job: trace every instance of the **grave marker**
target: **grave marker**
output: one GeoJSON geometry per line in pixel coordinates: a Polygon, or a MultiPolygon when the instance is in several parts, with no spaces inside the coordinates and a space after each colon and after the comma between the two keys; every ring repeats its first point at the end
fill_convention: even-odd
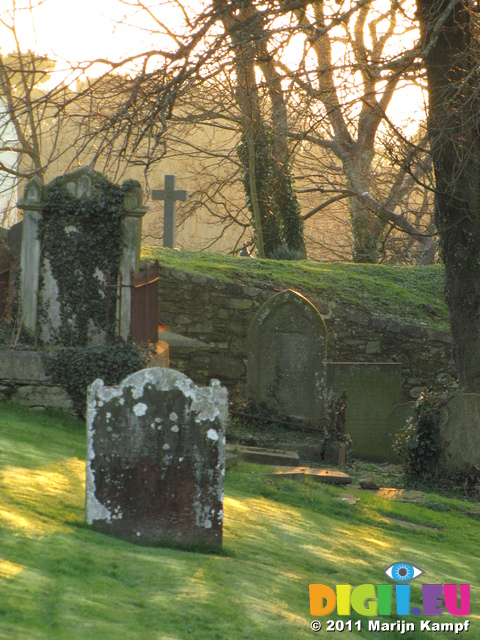
{"type": "Polygon", "coordinates": [[[395,434],[404,424],[411,411],[411,403],[402,403],[401,396],[402,373],[400,363],[345,363],[329,362],[327,366],[327,385],[338,393],[345,389],[348,396],[346,407],[346,431],[353,441],[353,455],[367,460],[384,461],[392,461],[396,459],[392,446],[395,434]]]}
{"type": "Polygon", "coordinates": [[[175,218],[176,200],[186,201],[188,197],[188,191],[182,190],[176,190],[176,175],[165,175],[163,190],[152,190],[152,200],[159,200],[164,201],[164,222],[163,247],[175,248],[175,227],[176,225],[175,218]]]}
{"type": "MultiPolygon", "coordinates": [[[[52,272],[50,261],[42,252],[40,229],[45,206],[42,196],[47,193],[53,182],[45,186],[37,176],[25,185],[24,196],[18,201],[18,207],[23,210],[23,221],[21,227],[21,246],[19,251],[18,231],[13,238],[16,252],[20,251],[21,273],[21,286],[20,290],[23,326],[33,334],[39,334],[45,343],[58,341],[57,336],[61,322],[61,314],[58,283],[52,272]],[[38,314],[40,308],[44,313],[38,314]]],[[[142,192],[139,186],[132,185],[125,194],[123,202],[117,213],[121,217],[123,244],[119,268],[122,286],[122,298],[117,305],[117,315],[120,319],[121,336],[126,339],[130,331],[131,298],[130,285],[131,271],[137,268],[139,257],[139,241],[142,218],[148,209],[142,206],[142,192]]],[[[102,198],[103,176],[88,167],[83,167],[60,178],[61,184],[65,186],[69,193],[79,199],[91,197],[102,198]]],[[[65,231],[64,236],[70,243],[70,253],[74,252],[79,229],[74,225],[66,223],[60,214],[54,223],[65,231]]],[[[88,345],[105,341],[104,327],[99,327],[90,316],[88,317],[89,328],[88,345]]],[[[75,325],[77,318],[84,317],[85,309],[80,305],[72,311],[68,321],[75,325]]],[[[100,292],[105,276],[98,268],[95,273],[100,292]]],[[[92,243],[96,240],[95,229],[91,229],[92,243]]]]}
{"type": "Polygon", "coordinates": [[[325,363],[326,349],[326,327],[320,314],[310,301],[300,294],[291,290],[286,290],[272,297],[260,307],[252,320],[248,332],[247,395],[256,405],[263,404],[282,415],[300,419],[320,429],[324,413],[324,398],[326,367],[325,363]]]}
{"type": "Polygon", "coordinates": [[[86,519],[96,530],[142,544],[154,544],[169,541],[183,544],[202,543],[215,546],[222,546],[223,494],[225,467],[225,431],[228,407],[227,391],[214,379],[208,387],[198,387],[188,378],[175,370],[160,368],[149,368],[130,375],[117,386],[107,387],[98,379],[89,387],[87,413],[86,519]]]}

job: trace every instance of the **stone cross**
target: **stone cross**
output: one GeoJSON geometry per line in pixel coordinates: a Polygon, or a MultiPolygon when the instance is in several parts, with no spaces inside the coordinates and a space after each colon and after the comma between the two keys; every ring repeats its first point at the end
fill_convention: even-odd
{"type": "Polygon", "coordinates": [[[164,223],[163,246],[166,247],[174,248],[175,244],[175,209],[177,200],[186,201],[188,197],[188,192],[184,190],[176,190],[176,175],[165,175],[164,190],[152,190],[152,200],[164,200],[164,223]]]}

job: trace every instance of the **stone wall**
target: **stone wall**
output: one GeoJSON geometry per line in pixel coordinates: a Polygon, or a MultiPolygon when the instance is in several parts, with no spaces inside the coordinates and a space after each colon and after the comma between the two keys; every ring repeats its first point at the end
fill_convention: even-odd
{"type": "MultiPolygon", "coordinates": [[[[171,367],[179,369],[194,380],[204,383],[205,378],[217,378],[229,388],[238,388],[241,394],[245,394],[247,346],[247,329],[254,314],[260,305],[282,289],[267,287],[256,287],[221,281],[201,275],[195,275],[162,266],[159,284],[159,322],[174,332],[202,341],[211,347],[204,355],[205,367],[201,372],[193,361],[195,351],[183,358],[176,357],[175,351],[171,349],[171,367]]],[[[449,333],[411,324],[403,324],[394,319],[371,314],[331,303],[327,300],[312,297],[306,292],[300,291],[318,308],[327,326],[327,357],[329,361],[344,362],[399,362],[402,370],[402,399],[409,400],[416,397],[423,388],[448,382],[455,371],[451,355],[452,340],[449,333]]]]}
{"type": "Polygon", "coordinates": [[[74,414],[72,401],[65,390],[61,387],[54,384],[51,378],[46,374],[41,353],[36,351],[23,351],[11,349],[2,349],[0,353],[0,401],[11,401],[35,409],[59,408],[74,414]]]}

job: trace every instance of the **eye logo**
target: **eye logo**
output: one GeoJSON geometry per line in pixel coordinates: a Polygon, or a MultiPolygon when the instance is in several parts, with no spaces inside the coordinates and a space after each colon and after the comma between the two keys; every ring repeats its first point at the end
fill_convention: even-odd
{"type": "Polygon", "coordinates": [[[385,574],[391,579],[399,583],[403,583],[410,582],[424,573],[422,570],[408,563],[399,562],[391,564],[385,571],[385,574]]]}

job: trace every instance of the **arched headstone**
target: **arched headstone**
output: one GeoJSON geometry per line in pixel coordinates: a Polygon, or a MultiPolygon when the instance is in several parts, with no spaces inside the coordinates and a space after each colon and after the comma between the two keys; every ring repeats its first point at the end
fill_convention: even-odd
{"type": "Polygon", "coordinates": [[[320,423],[324,415],[324,397],[326,370],[326,328],[320,313],[308,299],[293,290],[286,290],[270,298],[259,308],[250,325],[248,335],[247,391],[249,398],[258,405],[262,403],[280,414],[300,419],[320,428],[320,423]]]}

